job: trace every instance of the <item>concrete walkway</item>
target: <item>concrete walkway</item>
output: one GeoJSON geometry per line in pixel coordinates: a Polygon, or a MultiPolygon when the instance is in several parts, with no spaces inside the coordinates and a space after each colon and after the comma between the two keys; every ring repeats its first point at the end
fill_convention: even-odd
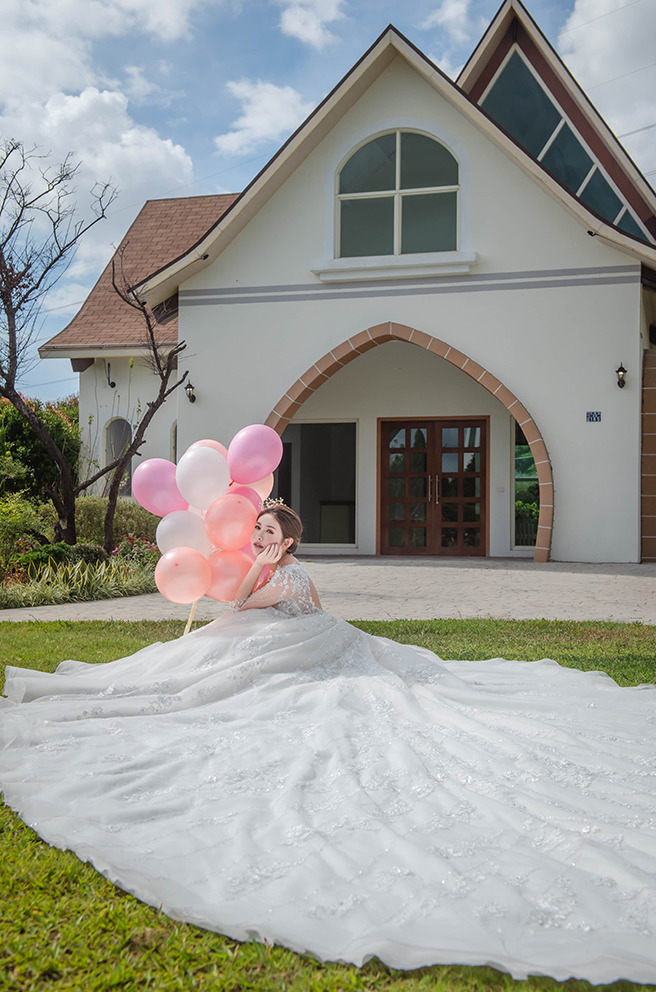
{"type": "MultiPolygon", "coordinates": [[[[456,618],[551,619],[638,622],[656,625],[656,564],[596,564],[562,563],[535,564],[527,559],[344,557],[308,557],[303,560],[320,594],[325,610],[345,619],[456,618]]],[[[173,604],[156,594],[87,603],[0,610],[0,621],[115,620],[187,619],[190,607],[173,604]]],[[[194,619],[212,620],[228,608],[204,597],[198,605],[194,619]]]]}

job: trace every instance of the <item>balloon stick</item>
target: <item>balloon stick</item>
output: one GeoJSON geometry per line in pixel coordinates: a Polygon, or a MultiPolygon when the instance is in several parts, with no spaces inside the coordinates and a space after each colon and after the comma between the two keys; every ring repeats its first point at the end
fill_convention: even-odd
{"type": "Polygon", "coordinates": [[[189,633],[191,625],[197,606],[198,600],[193,602],[189,617],[184,631],[183,636],[189,633]]]}

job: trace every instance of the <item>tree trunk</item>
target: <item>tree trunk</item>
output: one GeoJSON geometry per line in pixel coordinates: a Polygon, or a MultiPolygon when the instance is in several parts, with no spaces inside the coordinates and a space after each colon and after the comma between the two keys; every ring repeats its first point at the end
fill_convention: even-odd
{"type": "Polygon", "coordinates": [[[50,497],[57,512],[58,516],[54,529],[56,542],[62,542],[73,546],[76,542],[75,498],[73,494],[72,479],[69,486],[62,485],[60,489],[50,489],[50,497]]]}
{"type": "Polygon", "coordinates": [[[104,526],[104,538],[103,547],[108,554],[111,554],[114,548],[114,520],[117,502],[120,488],[127,466],[127,460],[115,470],[113,475],[108,494],[108,505],[105,513],[104,526]]]}

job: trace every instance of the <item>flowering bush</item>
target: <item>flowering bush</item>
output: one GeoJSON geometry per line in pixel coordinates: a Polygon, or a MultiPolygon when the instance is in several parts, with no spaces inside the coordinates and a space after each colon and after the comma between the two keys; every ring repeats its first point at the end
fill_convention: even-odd
{"type": "Polygon", "coordinates": [[[150,566],[154,567],[159,559],[160,553],[156,544],[147,539],[138,537],[133,534],[129,533],[117,545],[112,552],[112,557],[132,564],[150,566]]]}

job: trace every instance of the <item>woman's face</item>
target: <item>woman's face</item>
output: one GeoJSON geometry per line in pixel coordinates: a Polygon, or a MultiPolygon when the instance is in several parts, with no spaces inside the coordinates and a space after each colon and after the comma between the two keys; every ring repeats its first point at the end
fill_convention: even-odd
{"type": "Polygon", "coordinates": [[[254,530],[251,537],[251,545],[254,552],[258,554],[271,544],[279,545],[287,549],[292,542],[292,538],[284,539],[281,528],[275,516],[269,513],[264,513],[257,519],[254,530]]]}

